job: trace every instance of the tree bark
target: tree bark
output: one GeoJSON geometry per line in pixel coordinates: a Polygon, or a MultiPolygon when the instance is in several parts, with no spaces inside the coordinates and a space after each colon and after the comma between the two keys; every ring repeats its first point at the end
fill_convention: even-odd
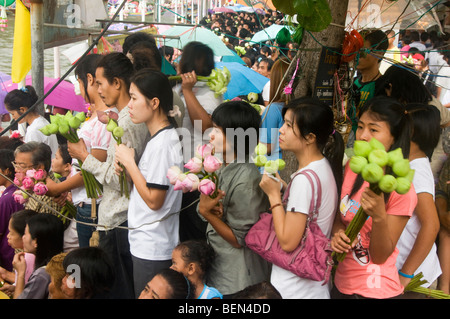
{"type": "MultiPolygon", "coordinates": [[[[296,66],[297,59],[300,59],[299,68],[297,72],[298,81],[293,91],[292,99],[307,96],[313,96],[317,72],[318,71],[322,46],[333,48],[338,48],[341,50],[345,35],[344,29],[349,0],[328,0],[332,15],[332,22],[327,28],[320,32],[315,33],[311,33],[315,38],[305,31],[299,50],[288,71],[288,79],[291,78],[296,66]]],[[[292,152],[288,152],[282,151],[282,156],[286,163],[286,167],[280,174],[283,180],[289,182],[291,174],[298,170],[298,163],[292,152]]]]}

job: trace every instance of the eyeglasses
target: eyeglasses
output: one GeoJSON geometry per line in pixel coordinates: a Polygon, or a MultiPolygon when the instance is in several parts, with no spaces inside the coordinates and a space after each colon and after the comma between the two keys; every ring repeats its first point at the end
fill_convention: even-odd
{"type": "Polygon", "coordinates": [[[33,165],[28,165],[24,163],[17,163],[14,161],[11,162],[11,163],[14,167],[16,169],[26,170],[27,169],[32,168],[35,166],[33,165]]]}

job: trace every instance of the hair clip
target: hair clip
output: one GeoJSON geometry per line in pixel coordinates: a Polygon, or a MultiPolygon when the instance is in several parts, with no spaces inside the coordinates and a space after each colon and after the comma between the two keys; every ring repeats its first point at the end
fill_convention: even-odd
{"type": "Polygon", "coordinates": [[[24,87],[20,87],[22,88],[18,89],[25,93],[29,93],[29,92],[28,88],[24,87]]]}

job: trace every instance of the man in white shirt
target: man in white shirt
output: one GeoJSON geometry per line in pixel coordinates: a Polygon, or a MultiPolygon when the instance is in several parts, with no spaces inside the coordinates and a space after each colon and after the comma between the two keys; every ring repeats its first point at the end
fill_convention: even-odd
{"type": "MultiPolygon", "coordinates": [[[[69,151],[72,156],[83,162],[82,168],[93,174],[103,186],[103,196],[98,208],[98,218],[99,246],[108,253],[116,267],[116,280],[110,297],[124,299],[134,299],[132,263],[127,228],[127,214],[129,203],[129,197],[121,194],[119,176],[115,174],[115,151],[116,143],[111,142],[108,148],[106,162],[101,162],[87,152],[84,142],[80,142],[75,144],[69,143],[69,151]]],[[[96,81],[99,86],[99,93],[107,107],[116,107],[119,112],[118,117],[118,124],[124,131],[122,142],[134,148],[138,161],[144,150],[146,144],[149,139],[149,134],[145,124],[132,124],[128,111],[130,78],[133,72],[133,66],[131,62],[123,53],[114,52],[105,56],[99,61],[96,71],[96,81]]]]}

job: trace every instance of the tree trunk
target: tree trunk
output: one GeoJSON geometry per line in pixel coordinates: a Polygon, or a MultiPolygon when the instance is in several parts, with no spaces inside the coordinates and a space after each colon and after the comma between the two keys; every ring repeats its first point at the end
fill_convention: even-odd
{"type": "MultiPolygon", "coordinates": [[[[288,71],[288,79],[291,78],[296,66],[297,59],[300,59],[298,71],[297,70],[298,83],[294,89],[292,98],[297,98],[307,96],[313,96],[315,87],[315,83],[321,55],[322,46],[333,48],[338,48],[340,52],[341,50],[345,35],[344,27],[345,23],[349,0],[328,0],[332,15],[332,22],[327,28],[320,32],[316,33],[311,33],[314,38],[305,30],[304,37],[296,56],[288,71]]],[[[282,155],[286,163],[286,168],[280,174],[283,180],[289,182],[291,174],[295,172],[298,168],[298,163],[292,152],[284,152],[283,150],[282,155]]]]}

